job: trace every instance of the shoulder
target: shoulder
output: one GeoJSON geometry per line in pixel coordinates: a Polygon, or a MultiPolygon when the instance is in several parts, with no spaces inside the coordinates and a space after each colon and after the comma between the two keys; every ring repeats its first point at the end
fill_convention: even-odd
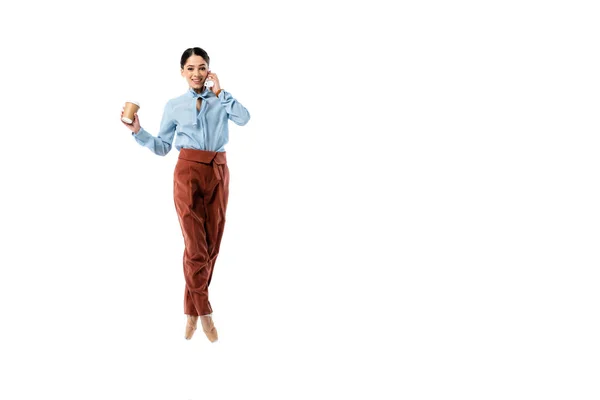
{"type": "Polygon", "coordinates": [[[185,94],[178,96],[170,99],[166,102],[165,107],[167,109],[174,110],[178,108],[187,103],[186,100],[188,96],[185,94]]]}
{"type": "Polygon", "coordinates": [[[174,105],[179,104],[183,102],[188,98],[188,94],[186,93],[185,93],[173,98],[172,98],[167,101],[167,104],[174,105]]]}

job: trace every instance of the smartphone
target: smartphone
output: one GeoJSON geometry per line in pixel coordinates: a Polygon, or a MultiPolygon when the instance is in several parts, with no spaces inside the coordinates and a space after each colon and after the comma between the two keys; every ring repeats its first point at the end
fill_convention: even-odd
{"type": "MultiPolygon", "coordinates": [[[[204,85],[206,88],[210,88],[214,86],[214,81],[210,80],[207,79],[204,84],[204,85]]],[[[211,72],[209,69],[209,73],[211,72]]]]}

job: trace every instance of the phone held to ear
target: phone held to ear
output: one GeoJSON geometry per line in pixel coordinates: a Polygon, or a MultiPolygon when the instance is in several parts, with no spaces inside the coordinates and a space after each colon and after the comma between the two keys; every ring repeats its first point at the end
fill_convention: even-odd
{"type": "MultiPolygon", "coordinates": [[[[214,81],[210,80],[207,79],[204,84],[204,85],[206,88],[210,88],[214,86],[214,81]]],[[[210,74],[210,71],[209,72],[210,74]]]]}

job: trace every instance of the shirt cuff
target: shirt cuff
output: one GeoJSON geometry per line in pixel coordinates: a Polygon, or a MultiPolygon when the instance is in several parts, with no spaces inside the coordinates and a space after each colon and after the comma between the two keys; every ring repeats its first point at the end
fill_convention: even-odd
{"type": "Polygon", "coordinates": [[[143,144],[147,142],[150,137],[150,134],[140,127],[140,129],[137,134],[133,132],[132,131],[132,135],[134,138],[138,143],[143,144]]]}

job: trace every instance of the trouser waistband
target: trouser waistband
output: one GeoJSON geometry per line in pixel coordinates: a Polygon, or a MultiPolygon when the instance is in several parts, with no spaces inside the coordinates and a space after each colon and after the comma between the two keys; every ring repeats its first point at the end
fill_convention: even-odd
{"type": "Polygon", "coordinates": [[[216,178],[221,181],[221,174],[217,165],[222,165],[227,164],[226,156],[226,152],[220,152],[201,150],[185,148],[181,148],[178,158],[183,160],[201,163],[209,165],[213,164],[213,168],[216,178]]]}

